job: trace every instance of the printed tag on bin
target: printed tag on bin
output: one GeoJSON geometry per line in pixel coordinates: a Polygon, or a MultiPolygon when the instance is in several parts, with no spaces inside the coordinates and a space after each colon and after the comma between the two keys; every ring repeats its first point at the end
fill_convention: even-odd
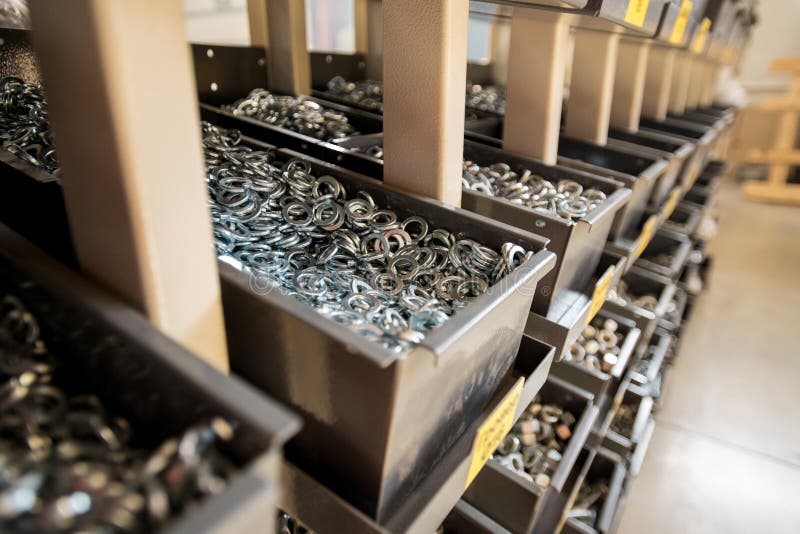
{"type": "Polygon", "coordinates": [[[614,275],[616,267],[612,265],[608,268],[595,285],[590,308],[586,323],[589,324],[601,308],[604,303],[609,290],[611,281],[614,275]]]}
{"type": "Polygon", "coordinates": [[[627,8],[626,15],[624,20],[626,23],[634,25],[641,28],[643,25],[650,1],[648,0],[630,0],[627,8]]]}
{"type": "Polygon", "coordinates": [[[647,247],[656,229],[658,221],[658,215],[652,215],[646,222],[643,227],[639,237],[639,241],[633,257],[634,261],[640,257],[642,253],[647,247]]]}
{"type": "Polygon", "coordinates": [[[469,486],[488,459],[511,429],[514,423],[514,418],[520,398],[525,378],[520,377],[509,392],[496,407],[477,431],[472,451],[472,458],[470,464],[465,488],[469,486]]]}
{"type": "Polygon", "coordinates": [[[693,2],[687,0],[683,0],[679,9],[679,12],[670,37],[669,42],[672,44],[679,44],[682,42],[688,21],[690,15],[693,7],[693,2]]]}
{"type": "Polygon", "coordinates": [[[682,193],[682,187],[678,186],[671,192],[663,210],[663,215],[662,219],[664,220],[668,219],[673,214],[682,193]]]}

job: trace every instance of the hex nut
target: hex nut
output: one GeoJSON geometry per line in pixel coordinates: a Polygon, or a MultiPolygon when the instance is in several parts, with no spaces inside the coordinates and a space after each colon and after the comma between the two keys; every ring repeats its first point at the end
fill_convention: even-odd
{"type": "Polygon", "coordinates": [[[608,318],[604,321],[603,325],[603,329],[612,332],[616,332],[618,328],[618,323],[614,320],[610,318],[608,318]]]}
{"type": "Polygon", "coordinates": [[[535,483],[539,486],[543,488],[549,487],[550,483],[550,476],[544,473],[538,473],[534,479],[535,483]]]}
{"type": "Polygon", "coordinates": [[[556,427],[556,435],[561,439],[565,441],[571,437],[571,431],[569,427],[565,424],[561,424],[556,427]]]}

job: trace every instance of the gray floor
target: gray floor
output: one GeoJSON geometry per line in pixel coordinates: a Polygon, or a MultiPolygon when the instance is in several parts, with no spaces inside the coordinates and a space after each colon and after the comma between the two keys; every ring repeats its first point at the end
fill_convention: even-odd
{"type": "Polygon", "coordinates": [[[707,292],[701,297],[686,333],[683,348],[669,379],[666,402],[656,416],[657,424],[645,462],[628,495],[619,530],[620,534],[800,532],[800,317],[800,208],[765,205],[743,200],[736,185],[728,182],[720,189],[720,228],[712,246],[716,260],[707,292]]]}

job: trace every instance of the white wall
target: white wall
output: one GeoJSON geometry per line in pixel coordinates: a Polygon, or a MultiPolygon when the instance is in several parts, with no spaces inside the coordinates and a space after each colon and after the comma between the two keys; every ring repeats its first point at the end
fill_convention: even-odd
{"type": "Polygon", "coordinates": [[[783,56],[800,56],[800,0],[764,0],[759,3],[759,23],[756,27],[748,48],[745,53],[741,67],[740,78],[753,100],[784,91],[788,83],[788,76],[773,73],[768,69],[773,58],[783,56]]]}

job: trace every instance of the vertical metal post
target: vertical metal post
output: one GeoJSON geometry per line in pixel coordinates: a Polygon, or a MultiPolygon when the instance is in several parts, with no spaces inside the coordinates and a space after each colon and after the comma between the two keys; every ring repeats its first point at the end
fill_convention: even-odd
{"type": "Polygon", "coordinates": [[[384,181],[408,191],[435,198],[456,206],[460,205],[463,150],[468,10],[468,0],[383,0],[384,68],[384,181]]]}
{"type": "Polygon", "coordinates": [[[367,27],[366,75],[368,79],[375,80],[382,80],[383,50],[383,12],[381,0],[367,0],[367,27]]]}
{"type": "Polygon", "coordinates": [[[309,57],[307,48],[306,33],[305,0],[263,0],[266,6],[268,34],[269,79],[270,89],[278,92],[296,95],[308,95],[311,90],[309,57]]]}
{"type": "Polygon", "coordinates": [[[669,112],[679,115],[685,112],[686,108],[691,72],[692,58],[690,53],[686,51],[680,51],[676,57],[671,86],[670,91],[669,108],[669,112]]]}
{"type": "Polygon", "coordinates": [[[565,129],[567,135],[602,145],[607,143],[620,36],[620,34],[579,28],[576,32],[571,82],[565,129]]]}
{"type": "Polygon", "coordinates": [[[614,84],[610,121],[612,126],[632,132],[636,132],[639,127],[646,81],[650,42],[639,39],[634,40],[622,39],[619,45],[617,68],[614,84]]]}
{"type": "Polygon", "coordinates": [[[252,46],[258,46],[267,48],[269,40],[268,37],[268,32],[266,0],[247,0],[248,20],[250,35],[250,42],[252,46]]]}
{"type": "Polygon", "coordinates": [[[364,54],[368,54],[369,48],[368,5],[368,0],[354,0],[354,22],[355,44],[355,52],[364,54]]]}
{"type": "Polygon", "coordinates": [[[645,117],[661,120],[666,118],[669,107],[671,88],[677,50],[660,46],[653,46],[650,51],[643,98],[642,113],[645,117]]]}
{"type": "Polygon", "coordinates": [[[228,368],[218,274],[212,239],[200,141],[198,107],[180,0],[78,0],[59,2],[36,0],[30,4],[34,30],[34,42],[42,69],[57,149],[64,175],[63,185],[70,225],[82,270],[146,314],[157,327],[223,371],[228,368]]]}
{"type": "Polygon", "coordinates": [[[506,114],[504,119],[503,148],[544,162],[550,165],[556,164],[563,96],[565,73],[568,57],[570,15],[518,8],[512,11],[508,60],[506,114]]]}
{"type": "Polygon", "coordinates": [[[705,75],[704,61],[699,57],[694,56],[691,61],[689,81],[686,104],[686,110],[695,110],[700,105],[701,95],[706,82],[705,75]]]}

